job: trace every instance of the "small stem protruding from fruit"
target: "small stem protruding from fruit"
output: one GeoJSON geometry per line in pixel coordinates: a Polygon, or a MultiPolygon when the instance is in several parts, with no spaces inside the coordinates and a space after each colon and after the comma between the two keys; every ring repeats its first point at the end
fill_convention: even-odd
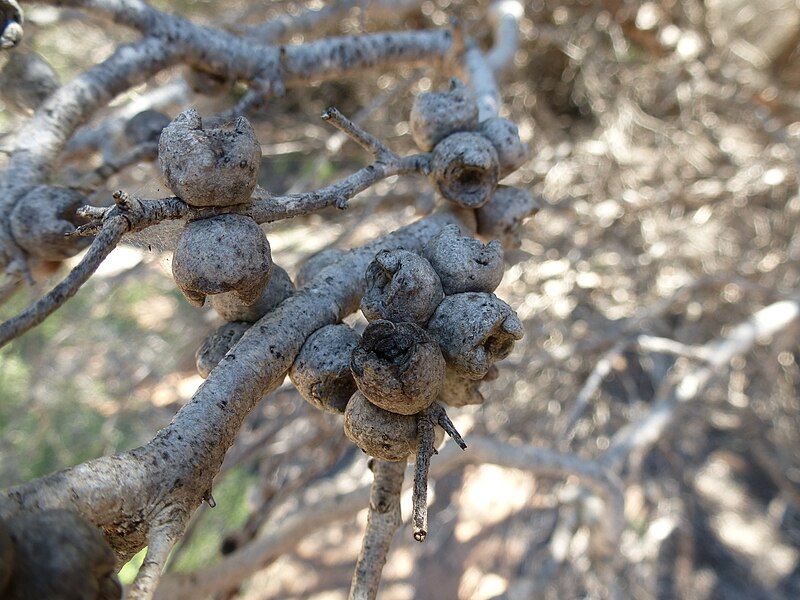
{"type": "Polygon", "coordinates": [[[435,426],[439,425],[462,449],[466,449],[466,444],[447,415],[443,406],[436,402],[418,414],[417,427],[418,445],[415,466],[415,473],[412,500],[413,514],[412,518],[414,539],[419,542],[423,542],[427,535],[427,494],[429,469],[431,457],[437,453],[436,444],[435,426]]]}

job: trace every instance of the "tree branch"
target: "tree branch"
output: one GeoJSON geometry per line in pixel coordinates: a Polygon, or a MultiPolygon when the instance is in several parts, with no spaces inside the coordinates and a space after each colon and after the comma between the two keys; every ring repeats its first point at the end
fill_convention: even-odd
{"type": "Polygon", "coordinates": [[[613,471],[619,471],[632,452],[642,452],[658,440],[675,419],[678,406],[695,400],[711,381],[727,368],[733,358],[749,352],[758,340],[778,333],[800,317],[800,297],[795,295],[792,299],[776,302],[754,313],[750,318],[734,327],[729,333],[702,346],[697,350],[707,360],[706,364],[694,368],[681,378],[680,383],[669,390],[667,396],[656,402],[649,412],[640,419],[620,429],[614,437],[609,448],[601,458],[602,464],[613,471]]]}
{"type": "Polygon", "coordinates": [[[233,442],[245,417],[265,393],[279,385],[307,337],[322,326],[335,323],[357,308],[364,284],[363,272],[379,250],[399,248],[418,251],[444,226],[451,223],[469,227],[456,213],[447,211],[434,214],[352,251],[320,273],[311,284],[288,299],[251,327],[235,347],[213,371],[188,404],[179,411],[171,423],[144,446],[112,457],[103,457],[7,490],[0,497],[0,516],[7,518],[20,511],[60,507],[72,509],[104,529],[120,560],[127,560],[145,544],[151,523],[141,515],[156,514],[165,507],[179,507],[190,515],[208,492],[227,450],[233,442]]]}
{"type": "Polygon", "coordinates": [[[115,192],[115,206],[106,208],[87,206],[81,208],[79,213],[91,221],[76,228],[75,235],[84,236],[99,234],[93,242],[87,255],[59,285],[22,313],[0,325],[0,347],[39,324],[74,295],[120,241],[125,233],[141,231],[164,220],[183,219],[199,219],[230,212],[247,215],[259,223],[266,223],[310,213],[333,205],[345,209],[350,198],[389,176],[416,172],[425,174],[429,169],[429,154],[420,154],[402,158],[393,153],[387,146],[351,122],[334,108],[330,108],[323,116],[376,156],[377,162],[356,172],[345,179],[315,191],[274,197],[259,187],[250,204],[237,207],[220,207],[194,208],[175,197],[152,200],[133,198],[121,191],[115,192]]]}
{"type": "Polygon", "coordinates": [[[374,460],[372,467],[374,478],[370,493],[369,510],[366,529],[351,584],[349,600],[374,600],[377,596],[383,568],[394,536],[402,521],[400,507],[400,498],[406,466],[405,461],[397,462],[388,462],[380,460],[374,460]]]}
{"type": "MultiPolygon", "coordinates": [[[[353,517],[369,503],[370,486],[364,486],[342,496],[325,497],[276,524],[266,535],[241,548],[215,564],[192,573],[168,575],[162,581],[157,594],[158,599],[187,600],[202,594],[211,595],[239,583],[277,558],[289,552],[306,536],[335,522],[353,517]]],[[[522,470],[537,476],[561,479],[575,477],[596,493],[604,502],[608,518],[604,523],[607,548],[616,549],[624,526],[624,496],[620,482],[593,461],[539,447],[507,443],[484,437],[472,437],[469,451],[463,452],[453,445],[447,445],[431,464],[430,477],[439,478],[459,467],[471,464],[489,464],[522,470]]]]}
{"type": "Polygon", "coordinates": [[[114,248],[128,229],[127,222],[121,217],[113,217],[103,228],[102,232],[95,239],[87,252],[79,263],[64,280],[20,314],[0,324],[0,347],[39,324],[72,297],[89,278],[114,248]]]}

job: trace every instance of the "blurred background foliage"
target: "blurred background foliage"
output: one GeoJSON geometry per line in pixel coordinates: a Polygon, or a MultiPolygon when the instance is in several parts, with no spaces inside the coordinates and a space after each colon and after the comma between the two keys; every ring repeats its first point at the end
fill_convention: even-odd
{"type": "MultiPolygon", "coordinates": [[[[620,427],[644,414],[681,375],[684,358],[643,350],[632,343],[639,332],[670,339],[692,348],[714,339],[762,306],[797,292],[800,282],[800,197],[797,192],[800,137],[800,9],[793,0],[602,0],[534,0],[526,3],[516,64],[501,76],[505,109],[533,148],[533,157],[508,183],[529,187],[544,200],[545,209],[527,225],[521,248],[507,254],[509,267],[497,294],[518,310],[528,332],[487,390],[488,402],[453,415],[461,430],[597,456],[620,427]],[[581,390],[600,360],[609,360],[608,373],[579,414],[573,412],[581,390]]],[[[800,595],[800,448],[797,327],[793,325],[720,373],[698,403],[685,407],[659,444],[630,464],[625,474],[627,529],[620,552],[626,559],[617,576],[626,598],[794,598],[800,595]]],[[[194,371],[194,350],[219,322],[211,310],[194,310],[180,297],[169,276],[169,241],[175,234],[166,229],[136,245],[118,249],[76,297],[42,325],[0,351],[0,488],[145,442],[188,400],[201,381],[194,371]]],[[[417,546],[404,531],[397,538],[384,576],[384,598],[568,598],[605,596],[605,584],[586,556],[593,529],[603,517],[573,483],[538,480],[528,474],[483,465],[460,468],[436,482],[428,542],[417,546]]],[[[369,480],[364,458],[345,441],[336,418],[315,414],[286,383],[253,411],[215,489],[216,509],[201,508],[169,569],[197,570],[242,544],[326,490],[346,491],[369,480]]],[[[447,75],[422,68],[393,70],[295,88],[251,116],[264,149],[261,185],[274,192],[317,188],[367,163],[360,149],[337,141],[318,115],[332,103],[403,153],[412,150],[407,119],[412,94],[442,85],[447,75]]],[[[393,178],[359,197],[345,213],[333,209],[267,228],[276,261],[293,274],[305,258],[328,245],[347,249],[429,212],[436,201],[426,181],[393,178]]],[[[364,521],[359,518],[321,530],[254,576],[239,590],[244,598],[344,598],[364,521]]],[[[134,35],[82,12],[31,5],[24,47],[44,55],[65,82],[134,35]]],[[[483,1],[435,0],[405,14],[378,15],[354,7],[345,18],[285,41],[390,28],[442,27],[456,14],[483,44],[490,42],[483,1]]],[[[252,23],[317,4],[158,0],[158,7],[218,26],[252,23]]],[[[148,197],[165,193],[157,168],[142,164],[112,178],[92,199],[102,205],[117,187],[148,197]]],[[[239,85],[217,98],[194,97],[178,84],[164,109],[172,116],[191,104],[207,116],[232,105],[245,91],[239,85]]],[[[120,97],[96,121],[181,79],[176,68],[120,97]]],[[[15,314],[64,274],[64,268],[0,308],[0,319],[15,314]]],[[[100,161],[97,155],[65,160],[58,173],[64,180],[100,161]]],[[[1,110],[2,147],[7,147],[22,116],[1,110]]],[[[136,572],[136,559],[122,571],[126,581],[136,572]]]]}

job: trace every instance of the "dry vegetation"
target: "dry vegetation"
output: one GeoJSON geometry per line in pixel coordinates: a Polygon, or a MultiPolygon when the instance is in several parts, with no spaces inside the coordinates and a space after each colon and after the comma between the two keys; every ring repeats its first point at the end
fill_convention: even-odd
{"type": "MultiPolygon", "coordinates": [[[[456,464],[435,478],[428,539],[422,546],[402,527],[384,573],[382,599],[597,598],[791,598],[800,595],[800,460],[798,323],[794,320],[721,365],[716,342],[761,308],[800,294],[800,198],[797,194],[800,139],[800,11],[792,2],[719,0],[651,3],[606,1],[528,1],[515,65],[502,77],[505,110],[533,146],[533,157],[509,182],[530,187],[544,199],[544,209],[526,225],[521,248],[505,256],[511,263],[497,293],[516,309],[528,332],[486,391],[486,405],[458,410],[453,419],[466,439],[486,437],[574,452],[616,469],[624,485],[626,530],[613,548],[600,532],[608,516],[603,504],[573,481],[554,481],[498,466],[456,464]],[[667,417],[659,437],[629,453],[614,454],[626,425],[644,418],[655,407],[667,417]],[[681,384],[705,371],[709,382],[693,397],[681,396],[681,384]]],[[[163,226],[158,236],[115,251],[97,277],[47,322],[0,352],[0,488],[147,440],[196,390],[193,350],[216,325],[213,313],[189,308],[167,275],[170,230],[163,226]]],[[[240,591],[243,598],[345,598],[365,519],[347,494],[369,482],[362,454],[342,436],[340,420],[311,409],[287,383],[256,408],[226,460],[215,491],[216,509],[201,508],[169,565],[173,573],[201,569],[257,537],[277,544],[250,567],[240,591]],[[336,523],[290,530],[292,516],[332,494],[345,495],[327,508],[342,516],[336,523]]],[[[412,150],[407,121],[412,93],[440,85],[444,79],[421,68],[293,89],[250,116],[265,152],[261,183],[276,192],[314,188],[363,164],[363,153],[331,132],[317,116],[332,103],[400,151],[412,150]]],[[[331,209],[269,228],[274,259],[293,275],[304,259],[329,244],[346,249],[424,214],[434,205],[429,187],[410,178],[380,184],[357,199],[346,213],[331,209]]],[[[127,34],[78,13],[31,8],[28,44],[47,56],[65,79],[108,53],[127,34]]],[[[482,5],[441,0],[403,17],[403,27],[441,25],[455,14],[480,38],[482,5]]],[[[263,20],[262,7],[162,1],[163,7],[202,20],[227,23],[263,20]]],[[[156,197],[164,189],[156,169],[143,164],[112,178],[95,196],[101,204],[116,187],[156,197]]],[[[214,98],[187,98],[186,90],[176,85],[165,106],[172,116],[189,101],[205,115],[229,107],[242,90],[214,98]]],[[[392,20],[355,11],[305,36],[373,30],[392,20]]],[[[166,73],[117,102],[150,102],[176,73],[166,73]]],[[[30,293],[21,293],[0,312],[6,318],[30,302],[30,293]]],[[[0,123],[12,135],[18,119],[4,111],[0,123]]],[[[297,7],[276,1],[268,14],[297,7]]],[[[63,165],[65,179],[83,162],[63,165]]],[[[222,586],[223,597],[233,596],[237,587],[222,586]]],[[[136,561],[122,573],[130,580],[136,561]]]]}

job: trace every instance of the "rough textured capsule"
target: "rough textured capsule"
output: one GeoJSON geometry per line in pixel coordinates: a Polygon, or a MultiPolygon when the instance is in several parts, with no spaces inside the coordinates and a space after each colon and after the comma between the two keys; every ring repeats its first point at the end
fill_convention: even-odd
{"type": "Polygon", "coordinates": [[[249,217],[236,214],[224,214],[219,216],[188,222],[181,234],[173,257],[172,270],[174,279],[188,301],[197,306],[203,306],[206,295],[234,292],[245,305],[256,302],[270,279],[272,264],[269,244],[261,228],[249,217]]]}
{"type": "Polygon", "coordinates": [[[295,279],[298,289],[303,288],[321,271],[335,262],[345,254],[345,251],[335,248],[327,248],[309,257],[301,266],[296,275],[295,279]]]}
{"type": "Polygon", "coordinates": [[[206,338],[195,354],[197,372],[204,378],[207,378],[211,371],[218,365],[228,352],[241,338],[251,325],[251,323],[241,322],[230,322],[221,326],[214,332],[206,338]]]}
{"type": "Polygon", "coordinates": [[[490,202],[475,211],[477,223],[477,233],[487,239],[499,239],[505,248],[514,248],[520,245],[520,231],[522,226],[527,218],[536,214],[540,210],[541,205],[528,190],[514,187],[499,186],[495,192],[490,202]]]}
{"type": "Polygon", "coordinates": [[[0,96],[9,109],[22,113],[30,113],[36,110],[46,98],[56,90],[60,85],[58,77],[49,63],[37,53],[31,52],[11,51],[8,60],[0,73],[0,96]]]}
{"type": "Polygon", "coordinates": [[[170,118],[165,114],[155,110],[149,109],[138,113],[134,116],[125,124],[124,133],[126,139],[128,143],[136,145],[146,143],[158,143],[162,131],[170,122],[170,118]]]}
{"type": "Polygon", "coordinates": [[[493,294],[469,292],[445,297],[428,324],[428,332],[440,345],[447,364],[462,375],[472,379],[481,379],[485,377],[494,363],[508,356],[512,349],[515,341],[523,337],[524,329],[522,324],[511,307],[493,294]]]}
{"type": "Polygon", "coordinates": [[[29,600],[34,599],[65,600],[81,599],[96,600],[109,600],[121,598],[122,589],[115,573],[115,555],[99,530],[76,514],[66,510],[48,510],[40,512],[19,514],[5,524],[14,549],[13,572],[1,597],[5,600],[29,600]]]}
{"type": "Polygon", "coordinates": [[[501,178],[515,171],[530,158],[530,146],[521,140],[517,125],[511,120],[500,117],[492,117],[481,122],[478,131],[491,142],[498,154],[500,173],[501,178]]]}
{"type": "Polygon", "coordinates": [[[413,139],[422,150],[429,151],[433,149],[436,144],[449,135],[456,132],[473,130],[477,128],[479,111],[472,93],[460,80],[453,78],[451,82],[450,90],[446,92],[428,92],[420,94],[415,98],[410,115],[410,126],[413,139]]]}
{"type": "Polygon", "coordinates": [[[468,208],[479,208],[489,201],[496,188],[499,177],[499,159],[494,146],[481,134],[469,132],[454,133],[438,143],[433,151],[431,176],[442,196],[448,200],[468,208]]]}
{"type": "Polygon", "coordinates": [[[211,305],[223,319],[230,322],[239,321],[254,323],[271,311],[287,298],[291,296],[295,290],[294,286],[287,272],[277,265],[273,265],[272,273],[268,283],[263,289],[255,303],[248,305],[243,302],[236,292],[229,292],[211,296],[209,300],[211,305]]]}
{"type": "Polygon", "coordinates": [[[477,380],[468,378],[462,375],[452,368],[448,366],[445,371],[445,379],[443,387],[438,400],[446,405],[457,408],[469,405],[481,405],[486,401],[480,390],[480,385],[485,381],[490,381],[496,378],[498,371],[497,367],[493,365],[489,370],[484,378],[477,380]]]}
{"type": "Polygon", "coordinates": [[[504,272],[503,251],[501,243],[496,239],[485,245],[475,238],[462,236],[458,225],[448,225],[429,241],[425,248],[425,256],[438,275],[445,294],[450,295],[463,292],[493,292],[501,282],[504,272]]]}
{"type": "Polygon", "coordinates": [[[365,329],[360,342],[352,353],[351,368],[358,388],[372,403],[391,412],[407,415],[414,414],[430,406],[440,392],[444,379],[445,362],[438,345],[423,329],[411,323],[394,323],[380,319],[372,323],[365,329]]]}
{"type": "Polygon", "coordinates": [[[377,254],[368,267],[365,275],[366,287],[360,306],[363,313],[369,321],[384,319],[396,322],[404,321],[425,324],[443,298],[442,284],[430,263],[419,255],[405,250],[383,250],[377,254]]]}
{"type": "Polygon", "coordinates": [[[65,237],[67,233],[73,232],[80,221],[76,215],[76,209],[89,203],[87,198],[80,193],[67,188],[50,186],[36,186],[19,199],[11,212],[9,221],[12,236],[18,245],[31,255],[44,260],[59,261],[75,255],[91,243],[91,239],[83,237],[65,237]]]}
{"type": "Polygon", "coordinates": [[[344,430],[347,437],[368,454],[379,459],[393,462],[406,460],[409,456],[417,451],[417,420],[415,416],[397,414],[383,409],[373,404],[360,392],[356,392],[348,403],[344,415],[344,430]]]}
{"type": "Polygon", "coordinates": [[[345,323],[322,327],[307,338],[289,372],[290,379],[303,397],[314,406],[328,412],[342,414],[356,389],[356,385],[350,370],[350,358],[359,341],[359,335],[345,323]]]}
{"type": "Polygon", "coordinates": [[[257,183],[261,159],[261,148],[251,124],[243,117],[237,118],[233,128],[225,127],[204,129],[199,115],[196,110],[190,109],[183,112],[162,131],[159,142],[159,165],[173,193],[189,204],[195,206],[229,206],[248,202],[257,183]]]}

